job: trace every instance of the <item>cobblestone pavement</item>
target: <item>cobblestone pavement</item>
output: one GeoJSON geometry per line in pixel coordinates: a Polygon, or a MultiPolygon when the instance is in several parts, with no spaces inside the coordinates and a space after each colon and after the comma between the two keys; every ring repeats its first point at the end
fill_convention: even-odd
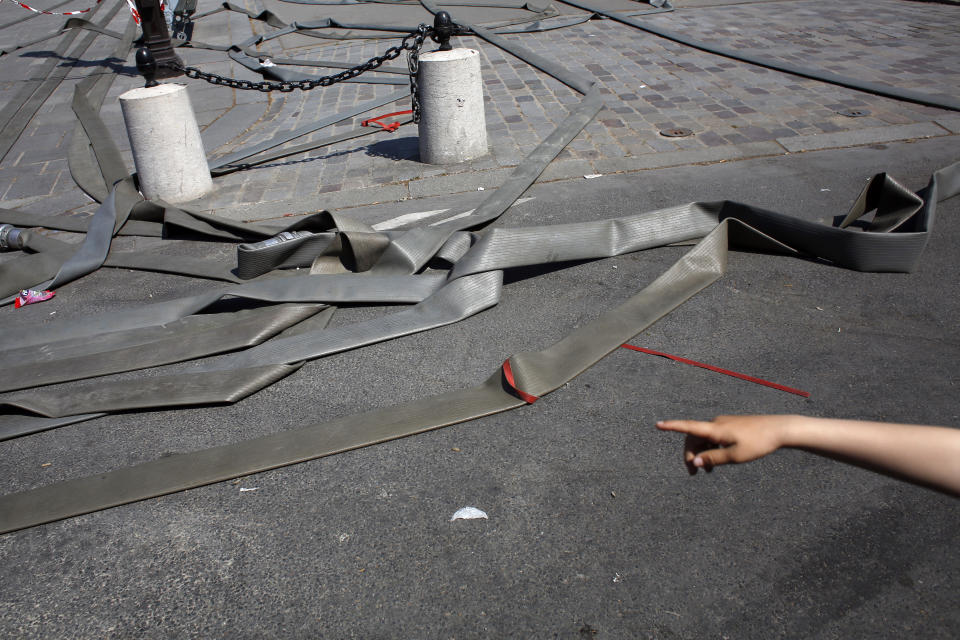
{"type": "MultiPolygon", "coordinates": [[[[960,114],[876,96],[723,58],[680,45],[608,19],[545,32],[505,36],[600,84],[607,106],[548,168],[541,181],[855,145],[960,134],[960,114]],[[693,136],[668,138],[659,132],[679,127],[693,130],[693,136]]],[[[460,38],[458,44],[481,51],[490,155],[455,166],[430,166],[418,162],[416,128],[412,125],[301,154],[219,178],[215,192],[197,205],[242,219],[259,219],[316,208],[336,208],[496,187],[529,150],[550,133],[579,99],[577,93],[496,47],[476,38],[460,38]]],[[[703,40],[845,75],[944,96],[957,96],[960,84],[960,34],[960,6],[896,0],[855,0],[827,5],[813,0],[789,0],[710,6],[679,2],[674,12],[642,17],[647,22],[703,40]]],[[[69,106],[75,82],[87,73],[120,72],[101,113],[132,167],[116,96],[141,82],[130,64],[109,57],[116,40],[98,36],[29,124],[23,135],[0,165],[0,206],[42,208],[45,213],[92,210],[93,204],[73,185],[64,155],[75,123],[69,106]]],[[[397,85],[343,84],[307,92],[261,94],[187,80],[209,156],[215,157],[271,138],[398,89],[397,85]]],[[[395,44],[395,39],[334,40],[292,35],[259,44],[263,56],[359,63],[395,44]]],[[[268,35],[275,29],[235,11],[222,11],[197,20],[194,40],[220,46],[239,43],[254,34],[268,35]]],[[[6,55],[0,75],[0,88],[7,97],[40,69],[57,40],[53,39],[6,55]]],[[[218,51],[180,48],[184,61],[205,71],[251,79],[260,79],[218,51]]],[[[245,7],[255,13],[267,8],[288,20],[339,16],[358,7],[293,5],[273,0],[264,5],[248,0],[245,7]]],[[[0,48],[56,30],[65,18],[42,16],[0,30],[0,48]]],[[[427,16],[420,7],[389,6],[372,14],[383,23],[414,24],[427,16]]],[[[361,116],[288,143],[292,146],[356,128],[361,116]]],[[[639,11],[650,7],[621,0],[607,0],[603,6],[639,11]]],[[[120,32],[130,18],[121,10],[107,27],[120,32]]],[[[4,4],[1,24],[23,17],[4,4]]],[[[410,106],[406,99],[375,110],[379,114],[410,106]]],[[[561,13],[578,14],[576,8],[556,3],[561,13]]],[[[316,68],[289,67],[321,74],[316,68]]]]}

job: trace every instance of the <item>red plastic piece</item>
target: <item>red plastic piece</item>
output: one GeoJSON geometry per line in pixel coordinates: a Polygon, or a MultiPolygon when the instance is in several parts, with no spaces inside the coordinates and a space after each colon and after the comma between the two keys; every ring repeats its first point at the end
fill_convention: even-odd
{"type": "Polygon", "coordinates": [[[385,118],[401,115],[412,114],[412,110],[406,110],[386,114],[373,118],[361,121],[361,126],[372,126],[372,124],[378,125],[387,131],[392,132],[398,129],[402,124],[398,122],[394,122],[385,124],[379,121],[385,118]]]}

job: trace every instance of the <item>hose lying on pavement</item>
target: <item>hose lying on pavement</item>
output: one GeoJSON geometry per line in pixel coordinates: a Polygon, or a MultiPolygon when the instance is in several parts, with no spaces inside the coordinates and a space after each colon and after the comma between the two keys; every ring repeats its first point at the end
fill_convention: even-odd
{"type": "MultiPolygon", "coordinates": [[[[749,246],[785,251],[817,244],[823,238],[833,260],[849,260],[849,265],[899,269],[914,264],[923,248],[937,202],[960,192],[959,162],[937,172],[917,196],[916,209],[904,217],[890,216],[889,201],[899,202],[902,188],[882,173],[865,190],[845,222],[849,224],[865,211],[879,209],[873,223],[882,229],[912,229],[898,233],[888,231],[860,232],[831,228],[733,203],[665,209],[634,220],[610,222],[588,245],[597,253],[641,246],[645,243],[682,240],[684,233],[661,235],[666,222],[684,220],[690,234],[701,234],[697,219],[715,216],[713,229],[673,267],[621,306],[584,325],[544,351],[517,354],[480,386],[243,442],[156,460],[145,464],[0,497],[0,532],[5,532],[342,452],[519,407],[555,390],[724,274],[730,245],[736,237],[749,246]]],[[[265,352],[297,354],[325,333],[321,331],[271,342],[238,354],[239,367],[178,377],[186,394],[179,403],[230,401],[250,388],[265,386],[292,372],[288,366],[267,366],[265,352]],[[210,392],[225,381],[235,396],[223,397],[210,392]]],[[[584,255],[582,225],[565,225],[566,229],[545,228],[493,235],[486,245],[476,244],[460,261],[478,250],[466,272],[482,264],[530,264],[529,252],[550,237],[584,255]]],[[[454,278],[436,294],[451,294],[441,307],[471,313],[482,308],[474,291],[453,289],[475,277],[492,276],[498,286],[500,270],[454,278]]],[[[176,381],[152,381],[152,390],[135,383],[118,383],[131,409],[169,397],[176,381]]],[[[392,323],[383,326],[347,327],[345,341],[382,339],[392,323]],[[381,332],[376,339],[366,332],[373,327],[381,332]]],[[[334,329],[326,338],[335,341],[340,337],[334,329]]],[[[87,393],[96,397],[101,384],[87,393]]]]}
{"type": "MultiPolygon", "coordinates": [[[[152,379],[149,387],[136,380],[79,384],[55,397],[36,389],[0,396],[6,408],[0,431],[11,437],[95,417],[114,411],[234,402],[296,371],[302,361],[455,322],[497,303],[504,268],[610,256],[702,237],[688,254],[637,295],[543,351],[514,355],[481,386],[231,445],[165,458],[138,466],[0,497],[0,531],[4,532],[303,461],[460,422],[528,404],[558,388],[721,276],[725,272],[729,246],[823,258],[843,267],[872,271],[910,271],[918,262],[933,224],[937,201],[960,193],[960,163],[937,171],[926,188],[914,194],[883,174],[874,177],[839,228],[827,227],[736,202],[696,203],[602,222],[520,229],[486,229],[534,182],[547,165],[603,107],[598,90],[587,80],[481,27],[468,24],[474,34],[504,48],[585,95],[569,115],[472,214],[429,227],[383,233],[321,213],[285,229],[315,240],[298,244],[298,253],[269,253],[276,266],[307,265],[324,274],[333,266],[363,270],[363,274],[267,277],[130,312],[90,318],[48,331],[32,330],[34,340],[54,343],[50,359],[16,368],[1,381],[9,389],[40,385],[156,365],[161,347],[176,338],[182,348],[161,360],[192,358],[251,345],[187,375],[152,379]],[[206,345],[211,327],[185,318],[226,295],[304,304],[262,314],[261,322],[274,325],[228,344],[206,345]],[[292,335],[286,330],[316,315],[320,305],[358,300],[415,303],[407,309],[363,323],[334,329],[316,328],[292,335]],[[865,233],[846,228],[865,214],[877,211],[865,233]],[[447,273],[423,272],[437,256],[452,264],[447,273]],[[161,306],[167,322],[177,322],[175,336],[156,329],[161,306]]],[[[250,241],[267,237],[278,230],[235,223],[159,203],[144,203],[127,177],[116,183],[87,227],[87,239],[73,252],[51,245],[35,255],[49,255],[46,278],[57,286],[107,264],[112,236],[130,224],[170,229],[182,228],[216,237],[250,241]]],[[[114,155],[102,147],[95,157],[109,166],[114,155]]],[[[79,108],[79,118],[97,118],[94,109],[79,108]]],[[[118,167],[100,166],[101,176],[115,175],[118,167]]],[[[239,327],[245,318],[217,319],[239,327]]],[[[7,353],[4,362],[16,362],[16,353],[7,353]]],[[[16,277],[32,275],[20,268],[16,277]]],[[[92,120],[83,129],[96,130],[92,120]]]]}

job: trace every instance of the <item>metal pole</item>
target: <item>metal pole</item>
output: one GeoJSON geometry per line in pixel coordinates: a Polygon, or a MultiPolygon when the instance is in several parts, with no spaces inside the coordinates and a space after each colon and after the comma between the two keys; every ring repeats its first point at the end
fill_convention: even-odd
{"type": "Polygon", "coordinates": [[[174,63],[182,66],[182,62],[174,52],[163,13],[160,9],[159,0],[135,0],[135,4],[140,16],[143,35],[141,41],[151,52],[158,66],[156,74],[157,78],[170,78],[179,76],[183,73],[166,65],[174,63]]]}

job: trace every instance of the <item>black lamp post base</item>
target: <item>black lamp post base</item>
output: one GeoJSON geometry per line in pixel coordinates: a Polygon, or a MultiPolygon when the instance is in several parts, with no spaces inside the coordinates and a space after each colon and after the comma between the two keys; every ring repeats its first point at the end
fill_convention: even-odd
{"type": "Polygon", "coordinates": [[[146,41],[142,39],[137,44],[148,48],[157,64],[157,69],[154,75],[158,79],[167,79],[182,76],[183,72],[178,70],[169,65],[174,65],[183,66],[182,60],[177,56],[172,47],[169,40],[160,43],[146,41]]]}
{"type": "Polygon", "coordinates": [[[169,65],[183,65],[182,60],[175,54],[171,43],[164,16],[159,7],[159,2],[155,0],[134,0],[140,15],[143,34],[139,40],[139,44],[148,48],[157,64],[156,78],[161,79],[181,76],[182,72],[175,69],[169,65]]]}

